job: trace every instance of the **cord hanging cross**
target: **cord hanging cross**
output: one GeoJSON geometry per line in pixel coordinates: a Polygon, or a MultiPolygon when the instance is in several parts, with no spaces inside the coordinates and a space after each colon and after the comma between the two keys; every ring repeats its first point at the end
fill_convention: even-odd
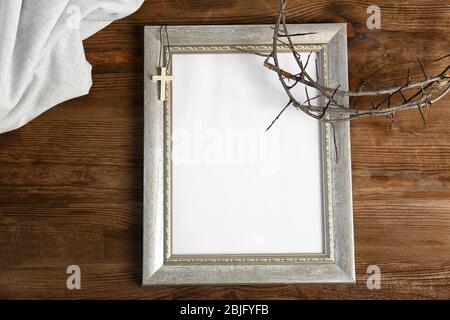
{"type": "Polygon", "coordinates": [[[167,71],[166,67],[161,67],[161,74],[159,75],[153,75],[152,78],[153,81],[160,81],[160,101],[166,101],[166,82],[171,81],[173,81],[173,76],[169,75],[167,75],[167,71]]]}

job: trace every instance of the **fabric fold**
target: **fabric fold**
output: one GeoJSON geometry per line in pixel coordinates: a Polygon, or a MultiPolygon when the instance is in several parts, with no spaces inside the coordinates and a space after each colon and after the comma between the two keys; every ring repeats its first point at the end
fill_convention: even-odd
{"type": "Polygon", "coordinates": [[[88,93],[92,84],[91,66],[85,57],[82,41],[108,25],[113,21],[124,17],[132,13],[140,7],[144,0],[1,0],[0,5],[0,133],[16,129],[24,125],[45,111],[62,102],[88,93]]]}

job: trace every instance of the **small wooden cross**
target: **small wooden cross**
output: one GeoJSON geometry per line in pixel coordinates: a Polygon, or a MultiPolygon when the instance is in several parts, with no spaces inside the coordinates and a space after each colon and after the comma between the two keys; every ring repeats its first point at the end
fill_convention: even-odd
{"type": "Polygon", "coordinates": [[[166,74],[166,67],[162,67],[161,70],[161,74],[159,75],[153,75],[152,78],[153,81],[160,81],[160,101],[166,101],[166,83],[167,81],[171,81],[173,80],[173,76],[170,76],[166,74]]]}

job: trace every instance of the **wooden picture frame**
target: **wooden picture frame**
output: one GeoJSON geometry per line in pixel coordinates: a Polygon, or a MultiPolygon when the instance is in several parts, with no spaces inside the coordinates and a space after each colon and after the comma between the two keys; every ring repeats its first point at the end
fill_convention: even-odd
{"type": "MultiPolygon", "coordinates": [[[[273,32],[270,25],[216,26],[171,26],[166,28],[171,41],[168,47],[159,25],[145,27],[145,62],[144,77],[145,99],[144,164],[144,214],[143,285],[224,284],[290,283],[355,283],[355,277],[351,177],[351,162],[349,124],[345,122],[334,123],[334,130],[330,124],[320,122],[321,142],[321,168],[322,172],[324,253],[265,254],[174,255],[172,251],[172,221],[171,210],[172,204],[171,129],[171,84],[165,81],[163,90],[155,77],[161,73],[160,55],[166,62],[170,55],[179,52],[200,52],[204,53],[225,52],[240,52],[244,50],[270,52],[273,32]],[[168,96],[167,100],[162,99],[165,90],[168,96]]],[[[346,29],[346,24],[309,24],[288,26],[291,33],[312,33],[297,39],[295,45],[301,49],[317,52],[320,80],[329,87],[348,89],[346,29]]],[[[341,103],[348,105],[347,97],[341,97],[341,103]]]]}

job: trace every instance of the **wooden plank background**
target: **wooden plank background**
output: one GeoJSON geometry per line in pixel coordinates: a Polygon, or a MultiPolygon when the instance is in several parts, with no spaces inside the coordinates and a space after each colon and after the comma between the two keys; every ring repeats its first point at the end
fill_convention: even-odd
{"type": "MultiPolygon", "coordinates": [[[[450,298],[450,96],[432,107],[429,127],[424,129],[417,111],[407,111],[399,117],[403,124],[413,129],[417,135],[412,135],[395,128],[387,133],[385,119],[363,119],[351,124],[357,285],[326,285],[141,287],[143,128],[143,26],[160,24],[183,24],[272,23],[278,7],[278,0],[148,0],[137,13],[106,28],[85,42],[87,59],[92,63],[94,84],[89,95],[59,105],[19,130],[0,135],[0,298],[183,298],[202,299],[233,298],[245,299],[416,298],[450,298]],[[66,267],[71,264],[81,265],[82,273],[82,290],[66,290],[66,267]],[[380,266],[382,273],[382,290],[367,290],[367,267],[373,264],[380,266]]],[[[290,23],[327,22],[346,22],[348,27],[350,84],[353,89],[364,79],[369,78],[369,84],[387,85],[403,80],[409,66],[416,66],[416,57],[428,60],[450,53],[448,30],[450,23],[449,0],[347,1],[290,0],[287,15],[290,23]],[[367,8],[371,4],[380,5],[382,12],[382,30],[367,30],[367,8]]],[[[429,73],[438,71],[439,67],[428,66],[429,73]]]]}

